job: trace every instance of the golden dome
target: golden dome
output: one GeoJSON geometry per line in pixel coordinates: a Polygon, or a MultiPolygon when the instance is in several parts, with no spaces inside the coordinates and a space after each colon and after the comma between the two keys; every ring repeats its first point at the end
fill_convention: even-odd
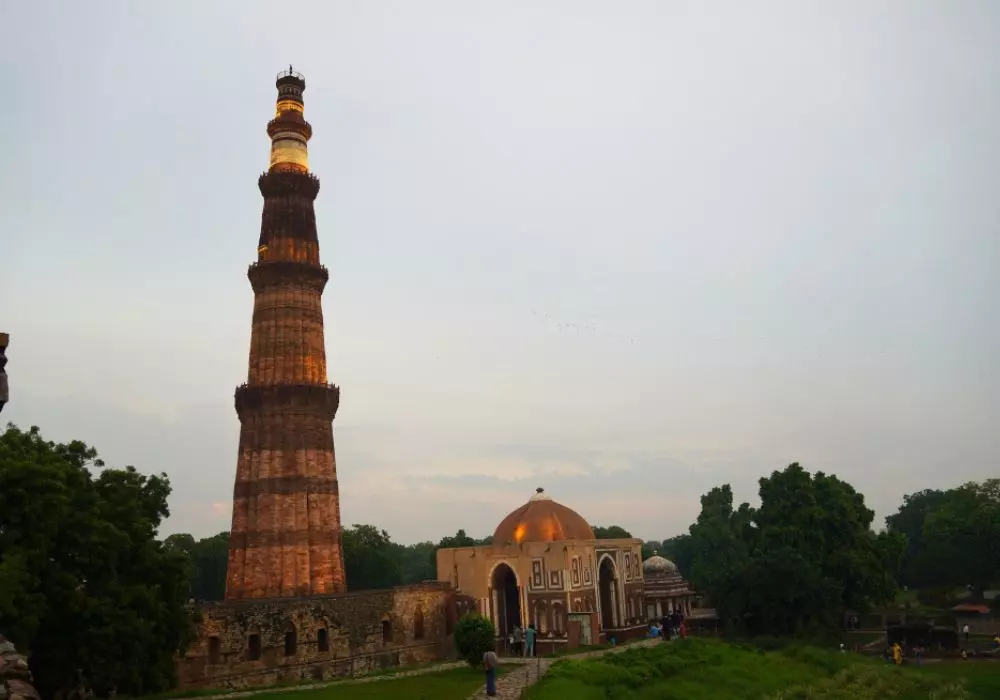
{"type": "Polygon", "coordinates": [[[538,488],[528,502],[505,517],[495,530],[492,541],[494,545],[504,545],[509,543],[520,544],[528,542],[550,542],[572,540],[594,540],[594,533],[584,518],[571,509],[552,500],[542,488],[538,488]]]}

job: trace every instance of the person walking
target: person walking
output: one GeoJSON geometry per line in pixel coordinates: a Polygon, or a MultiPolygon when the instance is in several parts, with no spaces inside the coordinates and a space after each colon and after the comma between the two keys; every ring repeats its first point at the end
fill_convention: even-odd
{"type": "Polygon", "coordinates": [[[524,634],[520,625],[517,625],[513,632],[514,645],[513,654],[518,656],[522,656],[524,652],[524,634]]]}
{"type": "Polygon", "coordinates": [[[485,675],[486,695],[492,697],[497,696],[496,683],[496,670],[498,663],[498,657],[494,650],[489,650],[483,654],[483,664],[485,675]]]}
{"type": "Polygon", "coordinates": [[[970,629],[967,623],[963,627],[962,631],[966,642],[968,642],[970,633],[970,629]]]}
{"type": "Polygon", "coordinates": [[[525,648],[524,657],[533,657],[535,654],[535,647],[536,631],[532,623],[529,625],[525,631],[525,648]]]}

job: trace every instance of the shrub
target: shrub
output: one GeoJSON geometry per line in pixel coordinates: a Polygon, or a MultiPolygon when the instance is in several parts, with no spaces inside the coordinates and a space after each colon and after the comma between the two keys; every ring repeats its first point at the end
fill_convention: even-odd
{"type": "Polygon", "coordinates": [[[456,626],[454,636],[456,647],[460,656],[473,668],[482,665],[483,654],[495,648],[495,630],[491,621],[474,613],[461,617],[456,626]]]}

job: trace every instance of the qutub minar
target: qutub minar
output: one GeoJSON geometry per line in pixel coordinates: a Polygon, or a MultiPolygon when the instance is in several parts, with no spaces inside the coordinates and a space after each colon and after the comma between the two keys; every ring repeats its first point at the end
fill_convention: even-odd
{"type": "Polygon", "coordinates": [[[382,590],[347,592],[333,426],[339,405],[339,388],[328,382],[321,298],[330,274],[320,263],[314,204],[320,181],[309,171],[308,144],[313,130],[304,117],[305,80],[290,68],[277,76],[276,114],[266,126],[271,142],[269,168],[257,181],[264,200],[256,262],[247,270],[254,298],[247,381],[235,390],[235,406],[241,425],[236,472],[225,601],[199,603],[196,640],[176,662],[181,688],[236,688],[355,675],[383,667],[425,662],[454,656],[453,626],[460,615],[473,611],[490,618],[502,634],[516,626],[536,625],[539,652],[646,634],[646,617],[639,539],[597,540],[584,518],[552,500],[542,490],[500,522],[491,545],[437,551],[437,580],[382,590]]]}
{"type": "Polygon", "coordinates": [[[276,77],[276,113],[266,126],[271,143],[269,167],[257,182],[264,201],[256,261],[247,270],[254,297],[247,380],[235,391],[235,406],[241,425],[236,470],[225,601],[199,603],[196,639],[176,662],[180,688],[235,688],[354,675],[378,668],[438,659],[450,655],[452,625],[458,614],[473,605],[448,583],[435,581],[383,590],[346,592],[339,496],[332,424],[339,406],[339,389],[328,381],[321,297],[330,275],[320,261],[314,204],[320,181],[309,171],[308,144],[313,130],[304,117],[305,79],[290,67],[276,77]]]}
{"type": "Polygon", "coordinates": [[[313,129],[303,117],[305,80],[290,68],[277,77],[276,116],[266,125],[271,141],[270,166],[257,182],[264,200],[257,260],[247,273],[255,295],[247,381],[235,391],[235,404],[241,425],[234,495],[226,599],[273,598],[339,593],[346,591],[341,539],[340,507],[332,425],[339,405],[339,387],[328,383],[321,298],[329,273],[320,263],[314,204],[320,182],[308,169],[308,145],[313,129]]]}

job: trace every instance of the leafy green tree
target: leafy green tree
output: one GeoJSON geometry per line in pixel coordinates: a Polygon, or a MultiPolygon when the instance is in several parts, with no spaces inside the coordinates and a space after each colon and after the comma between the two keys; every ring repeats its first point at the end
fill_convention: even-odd
{"type": "Polygon", "coordinates": [[[492,536],[480,539],[476,539],[469,536],[464,529],[459,529],[454,536],[447,536],[441,539],[438,544],[430,551],[427,562],[429,567],[434,573],[432,578],[437,578],[437,562],[436,555],[438,549],[445,548],[472,547],[490,544],[492,541],[492,536]]]}
{"type": "Polygon", "coordinates": [[[224,599],[226,578],[228,564],[229,532],[225,531],[197,541],[190,534],[180,533],[171,535],[164,540],[164,545],[172,551],[183,553],[188,559],[191,571],[190,580],[190,596],[197,601],[219,601],[224,599]]]}
{"type": "Polygon", "coordinates": [[[948,500],[927,514],[922,534],[924,549],[917,563],[925,569],[939,571],[938,577],[951,579],[940,583],[957,583],[971,585],[977,598],[981,599],[984,591],[1000,578],[1000,478],[978,484],[973,482],[948,492],[948,500]]]}
{"type": "Polygon", "coordinates": [[[863,496],[842,480],[820,472],[811,475],[796,463],[759,481],[760,508],[753,509],[746,503],[735,509],[729,485],[714,489],[702,498],[702,511],[690,531],[694,554],[691,579],[697,588],[707,592],[721,614],[753,633],[798,634],[836,626],[847,609],[861,610],[891,598],[896,592],[896,578],[906,539],[891,533],[876,534],[870,529],[874,513],[864,505],[863,496]]]}
{"type": "Polygon", "coordinates": [[[495,628],[490,620],[476,614],[469,614],[462,617],[456,624],[454,636],[456,648],[459,654],[470,666],[475,667],[481,666],[483,656],[486,652],[494,649],[495,643],[495,628]]]}
{"type": "Polygon", "coordinates": [[[401,569],[397,550],[394,546],[387,532],[372,525],[357,524],[343,530],[343,551],[348,591],[380,589],[389,588],[401,583],[401,569]]]}
{"type": "Polygon", "coordinates": [[[611,525],[606,527],[602,526],[593,526],[592,529],[596,539],[622,539],[631,538],[632,534],[628,531],[620,526],[616,525],[611,525]]]}
{"type": "Polygon", "coordinates": [[[694,544],[690,534],[684,534],[663,540],[659,549],[660,555],[672,561],[678,568],[681,575],[685,578],[690,578],[692,565],[694,558],[694,544]]]}
{"type": "Polygon", "coordinates": [[[742,578],[749,564],[750,551],[753,543],[749,533],[744,533],[744,522],[749,519],[749,506],[743,504],[739,512],[734,511],[732,490],[728,484],[713,489],[701,498],[701,511],[696,521],[690,528],[691,545],[693,556],[690,579],[696,590],[708,593],[722,619],[739,619],[746,606],[745,594],[746,589],[742,578]]]}
{"type": "Polygon", "coordinates": [[[94,449],[77,440],[65,445],[44,440],[36,426],[25,432],[10,424],[0,438],[0,626],[11,639],[27,650],[37,685],[44,696],[76,688],[82,682],[104,698],[113,691],[133,695],[164,691],[174,682],[174,655],[189,644],[193,630],[190,615],[184,606],[189,591],[187,558],[157,541],[157,529],[168,513],[169,482],[165,475],[144,476],[133,468],[107,470],[94,449]]]}
{"type": "Polygon", "coordinates": [[[423,542],[412,545],[394,545],[401,570],[401,583],[406,584],[411,584],[429,580],[436,580],[437,576],[436,567],[434,560],[437,547],[433,542],[423,542]]]}
{"type": "Polygon", "coordinates": [[[948,573],[933,566],[927,555],[927,543],[924,537],[924,527],[929,515],[948,503],[951,496],[950,491],[932,490],[924,490],[913,494],[905,495],[898,511],[886,518],[886,527],[888,532],[906,537],[906,547],[901,566],[900,583],[913,588],[951,584],[955,580],[943,580],[949,578],[948,573]]]}

